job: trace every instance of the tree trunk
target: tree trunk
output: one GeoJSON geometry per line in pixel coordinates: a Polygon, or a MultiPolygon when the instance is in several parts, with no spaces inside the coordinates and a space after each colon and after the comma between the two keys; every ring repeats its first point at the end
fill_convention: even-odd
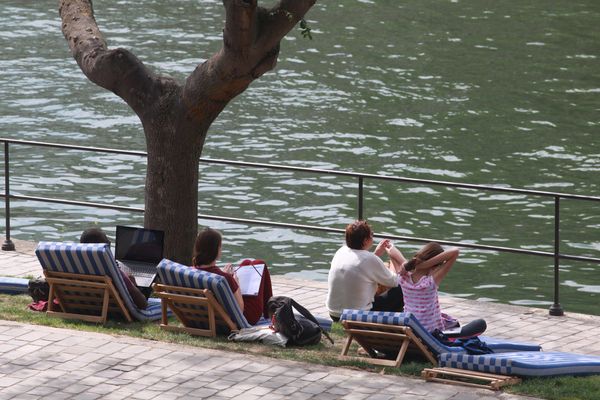
{"type": "Polygon", "coordinates": [[[75,59],[83,72],[91,81],[121,97],[141,119],[146,138],[148,158],[145,192],[145,227],[165,231],[165,257],[186,264],[190,263],[194,239],[197,232],[199,160],[209,127],[230,100],[244,91],[251,82],[276,66],[281,39],[287,34],[314,4],[316,0],[282,0],[270,10],[258,7],[257,0],[223,0],[226,13],[223,47],[208,60],[197,67],[182,86],[169,77],[155,75],[134,55],[126,49],[109,50],[95,19],[91,0],[59,0],[59,11],[62,21],[62,31],[75,59]]]}
{"type": "Polygon", "coordinates": [[[199,157],[197,151],[190,151],[189,142],[179,141],[166,143],[156,141],[148,142],[148,153],[145,195],[145,212],[144,225],[148,228],[161,230],[165,232],[165,257],[188,266],[191,261],[191,254],[197,229],[198,201],[198,181],[199,157]],[[174,164],[171,160],[178,160],[174,164]]]}
{"type": "Polygon", "coordinates": [[[145,210],[144,227],[151,229],[157,229],[165,232],[165,244],[164,257],[189,266],[195,237],[197,233],[199,162],[208,128],[221,109],[208,106],[201,107],[204,111],[200,117],[194,113],[180,101],[183,89],[173,81],[162,80],[161,89],[156,101],[146,106],[146,111],[141,118],[146,138],[147,155],[147,166],[145,190],[145,210]]]}

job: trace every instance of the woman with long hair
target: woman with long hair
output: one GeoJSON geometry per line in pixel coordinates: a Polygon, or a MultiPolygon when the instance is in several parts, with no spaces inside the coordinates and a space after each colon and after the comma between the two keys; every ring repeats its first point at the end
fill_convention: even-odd
{"type": "Polygon", "coordinates": [[[262,274],[258,295],[242,295],[235,269],[231,263],[227,263],[222,269],[217,266],[217,260],[221,258],[222,242],[222,234],[218,231],[210,228],[206,228],[198,233],[194,247],[192,262],[192,266],[197,269],[223,276],[227,281],[241,310],[243,310],[244,315],[250,324],[254,325],[263,315],[268,318],[268,312],[266,307],[268,299],[272,296],[272,285],[269,272],[266,263],[262,274]]]}
{"type": "Polygon", "coordinates": [[[441,332],[457,325],[457,321],[449,317],[441,312],[438,297],[438,288],[441,282],[451,269],[459,254],[459,248],[451,248],[446,250],[438,243],[430,242],[422,248],[408,261],[404,264],[404,268],[407,273],[401,273],[399,281],[404,297],[404,311],[413,313],[423,326],[431,332],[438,328],[441,332]]]}

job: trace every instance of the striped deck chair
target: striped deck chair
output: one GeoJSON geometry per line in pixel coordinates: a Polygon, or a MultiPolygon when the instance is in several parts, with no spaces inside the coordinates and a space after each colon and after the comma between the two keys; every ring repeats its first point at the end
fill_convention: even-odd
{"type": "Polygon", "coordinates": [[[162,302],[163,316],[161,322],[162,329],[195,335],[213,337],[219,334],[228,334],[233,331],[251,327],[239,307],[226,279],[222,276],[191,268],[163,258],[158,267],[158,274],[161,284],[154,284],[154,291],[162,302]],[[166,313],[167,309],[171,309],[182,326],[169,325],[166,313]]]}
{"type": "MultiPolygon", "coordinates": [[[[413,314],[377,311],[345,310],[342,314],[340,320],[348,337],[339,358],[365,361],[377,365],[392,366],[396,367],[400,366],[407,352],[411,351],[419,353],[434,365],[438,365],[438,359],[441,354],[450,353],[464,354],[466,352],[463,348],[446,346],[433,337],[420,323],[413,314]],[[348,352],[353,341],[355,341],[367,351],[369,357],[355,356],[348,356],[348,352]],[[379,358],[381,354],[390,355],[398,355],[393,360],[379,358]]],[[[541,351],[540,345],[522,343],[479,336],[480,340],[484,342],[496,353],[512,351],[541,351]]]]}
{"type": "MultiPolygon", "coordinates": [[[[174,262],[164,258],[158,266],[158,274],[161,284],[154,284],[154,292],[161,298],[163,306],[163,316],[160,328],[197,335],[213,337],[219,334],[226,334],[245,328],[253,327],[246,319],[238,305],[226,279],[222,276],[188,267],[174,262]],[[168,319],[164,313],[170,308],[183,326],[181,327],[168,324],[168,319]]],[[[329,331],[332,323],[331,319],[315,316],[324,330],[329,331]]],[[[261,318],[256,325],[263,325],[271,322],[267,319],[261,318]]]]}
{"type": "Polygon", "coordinates": [[[109,316],[122,318],[130,322],[134,320],[142,321],[159,319],[161,315],[160,299],[148,298],[148,307],[142,311],[136,307],[126,287],[114,257],[108,244],[90,244],[51,242],[40,242],[35,252],[42,267],[50,288],[47,314],[51,316],[100,323],[105,323],[109,316]],[[54,304],[53,299],[58,299],[58,305],[54,304]]]}

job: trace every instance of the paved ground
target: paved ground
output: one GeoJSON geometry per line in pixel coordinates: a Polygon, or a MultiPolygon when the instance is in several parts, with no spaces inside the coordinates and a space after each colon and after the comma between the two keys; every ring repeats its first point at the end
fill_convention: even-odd
{"type": "MultiPolygon", "coordinates": [[[[321,366],[150,341],[0,321],[0,399],[120,399],[124,398],[143,399],[205,398],[250,400],[255,398],[326,399],[446,399],[458,400],[481,399],[525,399],[518,396],[497,392],[424,382],[419,379],[393,377],[346,369],[321,366]]],[[[600,355],[600,317],[569,313],[563,317],[550,317],[546,310],[478,302],[444,296],[440,301],[446,311],[464,321],[483,316],[488,323],[487,335],[543,344],[544,351],[558,350],[600,355]]],[[[273,277],[274,293],[292,297],[317,314],[326,315],[324,304],[326,286],[322,283],[273,277]]],[[[29,246],[16,244],[20,252],[0,252],[0,276],[39,276],[42,272],[29,246]]]]}

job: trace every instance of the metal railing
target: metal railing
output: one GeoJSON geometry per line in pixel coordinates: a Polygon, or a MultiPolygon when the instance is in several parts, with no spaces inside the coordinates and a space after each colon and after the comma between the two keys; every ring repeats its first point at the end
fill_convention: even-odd
{"type": "MultiPolygon", "coordinates": [[[[564,311],[559,301],[559,267],[561,259],[590,262],[600,264],[600,258],[585,257],[560,253],[560,199],[568,199],[599,202],[600,197],[492,186],[432,180],[349,172],[312,168],[295,167],[262,163],[234,161],[219,159],[200,158],[201,163],[249,167],[255,168],[340,176],[357,179],[357,218],[362,219],[364,215],[364,180],[373,180],[421,184],[466,189],[538,196],[554,199],[554,252],[527,250],[516,248],[467,243],[399,235],[375,235],[381,237],[412,242],[423,242],[436,241],[443,244],[488,251],[506,252],[546,257],[552,257],[554,261],[554,301],[549,310],[549,315],[563,315],[564,311]]],[[[10,193],[10,172],[9,145],[48,147],[91,152],[128,155],[146,157],[146,152],[94,147],[0,138],[0,142],[4,142],[5,191],[0,196],[5,199],[6,229],[6,238],[1,250],[15,250],[14,245],[10,238],[10,199],[18,199],[108,209],[131,212],[143,213],[145,209],[99,203],[68,200],[35,196],[17,195],[10,193]]],[[[335,233],[344,233],[344,229],[271,221],[198,214],[198,218],[202,219],[317,231],[335,233]]]]}

